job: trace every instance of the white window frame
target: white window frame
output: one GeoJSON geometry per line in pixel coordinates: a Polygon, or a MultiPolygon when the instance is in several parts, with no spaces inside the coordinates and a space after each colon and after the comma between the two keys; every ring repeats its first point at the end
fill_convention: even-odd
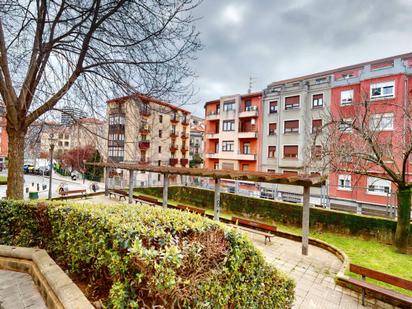
{"type": "MultiPolygon", "coordinates": [[[[324,99],[325,95],[322,91],[321,93],[316,93],[312,94],[311,103],[312,103],[311,105],[312,109],[319,109],[324,107],[324,99]],[[315,107],[314,102],[314,96],[317,95],[322,95],[321,105],[316,105],[315,107]]],[[[319,103],[319,99],[315,100],[319,103]]]]}
{"type": "Polygon", "coordinates": [[[338,184],[337,188],[338,190],[347,191],[352,191],[351,175],[345,174],[339,174],[338,177],[338,184]],[[341,186],[341,180],[343,180],[344,184],[344,186],[341,186]],[[347,183],[348,181],[349,185],[348,187],[347,183]]]}
{"type": "Polygon", "coordinates": [[[299,110],[301,107],[301,96],[300,94],[298,95],[290,95],[286,96],[283,98],[283,102],[284,110],[287,111],[299,110]],[[295,105],[291,105],[294,107],[290,108],[286,108],[286,99],[291,97],[295,97],[298,96],[299,98],[299,103],[297,107],[295,105]]]}
{"type": "Polygon", "coordinates": [[[222,131],[229,132],[234,131],[235,125],[235,120],[223,120],[222,125],[222,131]]]}
{"type": "Polygon", "coordinates": [[[371,84],[370,87],[370,96],[371,100],[387,98],[394,98],[395,96],[395,81],[386,81],[388,82],[383,82],[371,84]],[[388,87],[392,87],[392,93],[390,94],[385,94],[383,93],[383,89],[388,87]],[[373,89],[380,89],[380,94],[378,95],[373,95],[373,89]]]}
{"type": "Polygon", "coordinates": [[[228,140],[226,141],[222,141],[222,152],[234,152],[234,141],[232,140],[228,140]]]}
{"type": "Polygon", "coordinates": [[[295,134],[299,134],[300,130],[300,123],[299,119],[287,119],[289,120],[284,120],[283,133],[286,134],[290,134],[288,133],[295,134]],[[297,128],[289,129],[291,128],[286,128],[286,127],[285,123],[290,121],[296,121],[298,122],[298,126],[297,128]],[[287,130],[289,131],[286,131],[287,130]]]}
{"type": "Polygon", "coordinates": [[[340,93],[340,105],[343,106],[351,105],[353,103],[353,99],[354,93],[353,89],[349,89],[345,90],[342,90],[340,93]]]}
{"type": "Polygon", "coordinates": [[[367,194],[371,195],[386,196],[391,193],[391,182],[390,180],[386,180],[374,177],[368,177],[367,180],[367,194]]]}
{"type": "Polygon", "coordinates": [[[338,128],[341,133],[352,133],[353,129],[352,122],[353,121],[352,118],[345,118],[347,119],[342,119],[343,122],[339,123],[339,127],[338,128]],[[346,125],[346,129],[342,130],[342,125],[346,125]],[[347,125],[347,123],[352,123],[349,125],[347,125]]]}
{"type": "Polygon", "coordinates": [[[268,136],[273,136],[277,134],[277,131],[278,127],[276,122],[272,122],[268,124],[268,136]],[[271,134],[270,126],[271,124],[275,124],[276,126],[276,128],[273,132],[273,134],[271,134]]]}
{"type": "Polygon", "coordinates": [[[235,106],[236,102],[234,101],[225,101],[227,102],[223,102],[223,111],[230,112],[228,111],[233,111],[237,108],[235,106]],[[230,106],[232,107],[228,109],[228,106],[230,106]]]}
{"type": "Polygon", "coordinates": [[[369,126],[370,130],[375,131],[390,131],[394,130],[394,114],[392,113],[386,113],[382,114],[373,114],[369,120],[369,126]],[[389,119],[391,120],[389,124],[390,124],[388,127],[387,125],[383,126],[381,125],[384,124],[383,119],[389,119]]]}
{"type": "Polygon", "coordinates": [[[268,113],[271,114],[277,114],[279,109],[279,101],[281,100],[277,99],[275,100],[269,100],[268,109],[268,113]],[[272,113],[271,109],[271,105],[270,103],[273,102],[277,102],[275,110],[272,113]]]}

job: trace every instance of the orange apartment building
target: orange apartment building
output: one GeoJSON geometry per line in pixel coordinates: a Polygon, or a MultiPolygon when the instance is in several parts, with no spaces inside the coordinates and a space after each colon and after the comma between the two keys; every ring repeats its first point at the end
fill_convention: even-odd
{"type": "Polygon", "coordinates": [[[249,171],[257,171],[259,166],[260,143],[262,130],[261,126],[262,92],[248,93],[250,94],[225,96],[213,101],[209,101],[205,105],[205,168],[212,169],[219,169],[249,171]]]}

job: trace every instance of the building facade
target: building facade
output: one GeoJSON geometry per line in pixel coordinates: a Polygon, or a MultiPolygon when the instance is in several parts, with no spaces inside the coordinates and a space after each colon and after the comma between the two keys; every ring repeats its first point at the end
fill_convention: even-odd
{"type": "MultiPolygon", "coordinates": [[[[203,118],[197,117],[192,115],[190,123],[190,147],[189,158],[191,161],[194,160],[197,162],[198,159],[204,160],[204,145],[205,127],[203,118]]],[[[195,165],[198,167],[200,167],[204,165],[196,163],[195,165]]]]}
{"type": "Polygon", "coordinates": [[[212,169],[227,169],[247,171],[258,171],[260,159],[258,155],[260,152],[260,144],[262,132],[262,92],[250,93],[251,94],[226,96],[214,101],[207,102],[205,105],[205,168],[212,169]]]}
{"type": "MultiPolygon", "coordinates": [[[[108,127],[108,161],[117,162],[136,162],[143,164],[162,166],[176,166],[189,167],[190,112],[178,107],[151,97],[136,94],[130,96],[118,98],[107,101],[108,127]]],[[[136,181],[142,185],[156,185],[161,184],[161,180],[160,175],[148,173],[148,175],[139,174],[136,181]]]]}

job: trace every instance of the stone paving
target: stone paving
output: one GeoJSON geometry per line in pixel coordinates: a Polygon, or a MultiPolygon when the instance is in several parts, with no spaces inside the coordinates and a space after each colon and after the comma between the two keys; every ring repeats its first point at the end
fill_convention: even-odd
{"type": "Polygon", "coordinates": [[[257,248],[261,250],[267,261],[286,273],[295,280],[296,284],[295,293],[295,302],[293,308],[306,309],[342,309],[381,308],[385,309],[394,307],[388,304],[372,299],[367,299],[367,306],[361,306],[360,294],[335,284],[334,276],[338,273],[342,263],[335,255],[323,249],[310,245],[309,248],[309,255],[304,257],[301,253],[301,243],[280,237],[273,237],[272,242],[267,245],[264,244],[264,237],[260,235],[244,231],[252,241],[257,248]]]}
{"type": "Polygon", "coordinates": [[[33,281],[30,275],[26,273],[15,272],[13,271],[0,270],[0,309],[47,309],[45,303],[33,281]]]}

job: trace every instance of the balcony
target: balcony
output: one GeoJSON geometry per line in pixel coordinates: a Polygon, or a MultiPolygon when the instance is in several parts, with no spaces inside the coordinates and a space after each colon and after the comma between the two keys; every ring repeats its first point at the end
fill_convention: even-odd
{"type": "Polygon", "coordinates": [[[138,162],[138,164],[143,165],[149,165],[150,163],[150,161],[148,159],[144,158],[140,159],[138,162]]]}
{"type": "Polygon", "coordinates": [[[125,125],[123,124],[109,124],[109,133],[124,133],[125,131],[125,125]]]}
{"type": "Polygon", "coordinates": [[[218,120],[220,116],[220,112],[216,111],[212,111],[208,113],[206,117],[206,120],[218,120]]]}
{"type": "Polygon", "coordinates": [[[151,112],[149,108],[147,107],[143,107],[145,108],[141,108],[139,111],[141,116],[147,117],[151,115],[151,112]]]}
{"type": "Polygon", "coordinates": [[[184,166],[188,165],[189,161],[187,158],[181,158],[180,161],[180,165],[184,167],[184,166]]]}
{"type": "Polygon", "coordinates": [[[143,150],[145,150],[149,148],[150,148],[150,141],[139,141],[139,148],[143,150]]]}
{"type": "Polygon", "coordinates": [[[176,158],[170,158],[169,161],[169,165],[174,166],[178,164],[178,159],[176,158]]]}
{"type": "Polygon", "coordinates": [[[170,145],[170,150],[172,153],[176,152],[178,148],[177,145],[173,144],[170,145]]]}
{"type": "Polygon", "coordinates": [[[188,151],[188,147],[186,145],[182,145],[181,147],[181,151],[182,153],[186,153],[188,151]]]}
{"type": "Polygon", "coordinates": [[[184,126],[188,126],[189,124],[189,120],[185,117],[182,121],[182,125],[184,126]]]}
{"type": "Polygon", "coordinates": [[[173,140],[174,139],[178,136],[178,133],[177,132],[172,130],[170,134],[170,136],[173,140]]]}
{"type": "Polygon", "coordinates": [[[143,135],[146,135],[150,133],[150,126],[148,125],[141,125],[139,128],[139,133],[143,135]]]}
{"type": "Polygon", "coordinates": [[[219,157],[219,153],[209,153],[205,155],[207,156],[205,157],[212,159],[218,159],[219,157]]]}
{"type": "Polygon", "coordinates": [[[252,161],[256,160],[256,154],[246,153],[239,151],[238,154],[237,159],[240,160],[247,160],[252,161]]]}
{"type": "Polygon", "coordinates": [[[176,124],[179,122],[179,117],[176,115],[171,116],[171,120],[170,118],[171,123],[176,124]]]}
{"type": "Polygon", "coordinates": [[[186,132],[182,132],[181,134],[181,138],[184,140],[186,140],[188,138],[188,134],[186,132]]]}
{"type": "Polygon", "coordinates": [[[219,132],[213,132],[209,133],[206,133],[206,138],[209,139],[219,139],[219,132]]]}
{"type": "Polygon", "coordinates": [[[247,107],[241,111],[240,110],[239,117],[239,118],[254,117],[258,117],[258,107],[256,106],[251,106],[247,107]]]}
{"type": "Polygon", "coordinates": [[[257,132],[255,131],[248,131],[244,132],[238,132],[238,137],[239,139],[243,139],[245,138],[250,139],[257,138],[257,132]]]}

